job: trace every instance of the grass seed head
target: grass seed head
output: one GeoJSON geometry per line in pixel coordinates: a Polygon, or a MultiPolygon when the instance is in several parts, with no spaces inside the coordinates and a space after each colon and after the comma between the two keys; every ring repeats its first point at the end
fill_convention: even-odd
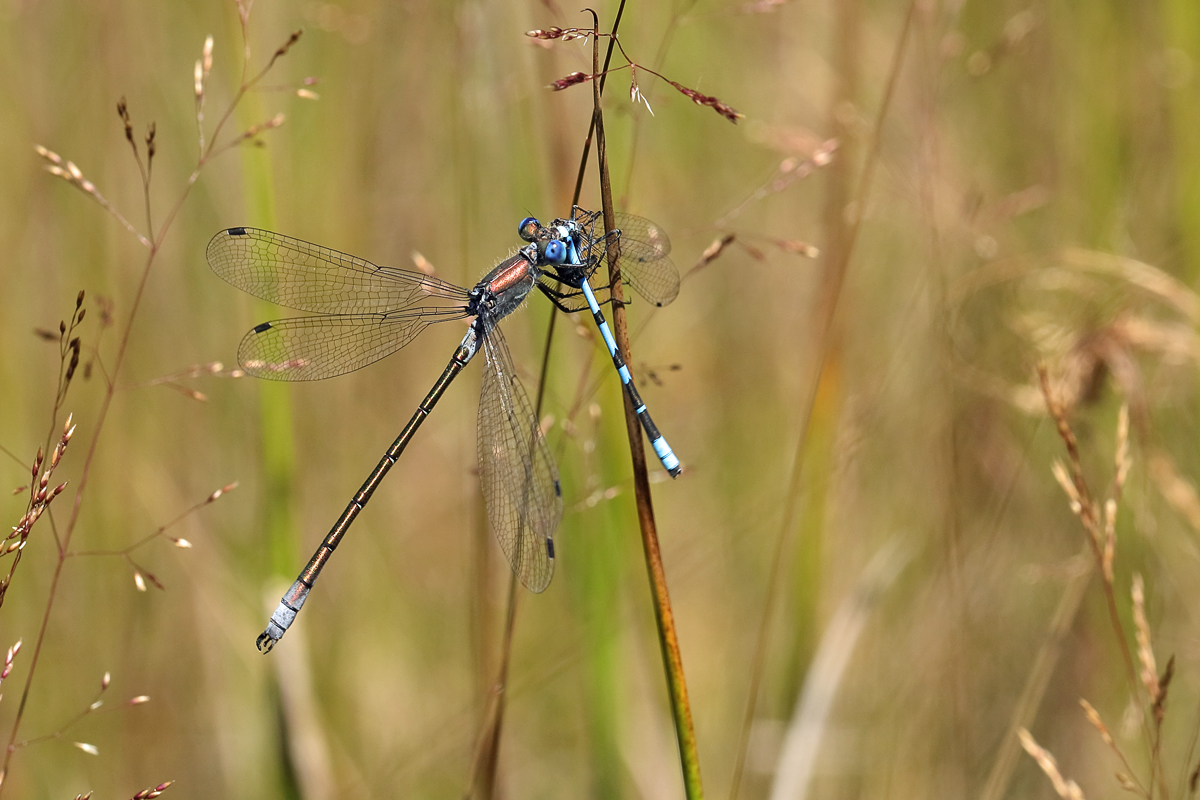
{"type": "Polygon", "coordinates": [[[575,85],[591,80],[594,76],[588,73],[577,71],[555,81],[547,87],[555,91],[560,91],[575,85]]]}
{"type": "Polygon", "coordinates": [[[141,790],[132,797],[131,800],[152,800],[162,794],[174,781],[168,781],[159,784],[152,788],[141,790]]]}
{"type": "Polygon", "coordinates": [[[1026,751],[1039,765],[1050,780],[1057,794],[1065,800],[1084,800],[1083,794],[1079,786],[1072,780],[1064,779],[1058,769],[1056,759],[1046,750],[1039,745],[1025,728],[1019,728],[1018,735],[1022,746],[1026,751]]]}
{"type": "Polygon", "coordinates": [[[1085,699],[1081,698],[1079,702],[1083,709],[1090,723],[1096,728],[1105,744],[1111,747],[1115,746],[1113,738],[1095,708],[1085,699]]]}
{"type": "Polygon", "coordinates": [[[202,62],[203,60],[202,74],[205,79],[211,70],[213,61],[213,52],[214,40],[211,34],[206,37],[202,52],[202,62]]]}
{"type": "Polygon", "coordinates": [[[1141,679],[1153,702],[1159,697],[1160,687],[1155,660],[1151,645],[1150,631],[1145,612],[1144,582],[1140,573],[1134,573],[1131,592],[1139,660],[1142,666],[1141,679]]]}

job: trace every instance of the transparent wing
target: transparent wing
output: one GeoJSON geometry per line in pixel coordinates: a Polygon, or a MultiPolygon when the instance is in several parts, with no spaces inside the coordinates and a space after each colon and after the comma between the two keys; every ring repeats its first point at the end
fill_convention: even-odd
{"type": "MultiPolygon", "coordinates": [[[[658,306],[668,305],[678,296],[680,282],[678,271],[669,256],[671,245],[669,238],[663,229],[655,223],[645,218],[625,213],[615,213],[615,224],[621,233],[618,241],[620,252],[619,264],[622,280],[648,301],[658,306]]],[[[607,247],[603,235],[603,219],[598,213],[577,210],[572,217],[582,224],[588,239],[586,259],[595,263],[594,270],[607,265],[607,247]]],[[[602,272],[597,280],[602,283],[608,277],[602,272]]]]}
{"type": "Polygon", "coordinates": [[[268,301],[296,309],[324,314],[360,314],[383,313],[417,307],[439,307],[466,306],[467,290],[418,272],[378,266],[366,260],[324,247],[260,229],[242,227],[224,230],[214,236],[207,247],[207,259],[215,274],[240,289],[268,301]]]}
{"type": "Polygon", "coordinates": [[[491,525],[501,547],[520,582],[535,594],[543,591],[551,581],[554,565],[553,534],[561,520],[563,504],[557,470],[530,402],[516,374],[503,338],[498,329],[493,328],[484,338],[485,365],[478,416],[478,453],[481,485],[491,525]]]}
{"type": "Polygon", "coordinates": [[[463,310],[441,312],[420,309],[390,314],[350,315],[327,315],[276,320],[258,325],[246,334],[239,347],[238,358],[243,369],[257,377],[286,381],[320,380],[351,372],[388,356],[411,342],[424,328],[433,323],[467,316],[463,310]]]}
{"type": "Polygon", "coordinates": [[[664,258],[670,254],[671,246],[669,238],[663,229],[655,223],[643,217],[617,211],[614,216],[617,228],[622,232],[622,239],[636,243],[639,251],[649,261],[664,258]]]}

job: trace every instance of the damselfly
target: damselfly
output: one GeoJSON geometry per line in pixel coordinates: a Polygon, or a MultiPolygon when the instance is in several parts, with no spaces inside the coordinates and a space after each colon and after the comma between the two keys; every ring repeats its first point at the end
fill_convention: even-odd
{"type": "MultiPolygon", "coordinates": [[[[268,652],[291,625],[330,555],[450,384],[482,346],[486,361],[478,412],[478,452],[480,480],[492,529],[518,580],[533,592],[543,592],[552,578],[555,553],[552,537],[562,515],[562,495],[558,474],[532,406],[519,379],[497,323],[520,306],[535,286],[563,311],[591,310],[625,386],[663,466],[674,476],[680,472],[679,462],[649,417],[614,343],[588,279],[607,258],[608,239],[597,228],[599,214],[574,208],[571,217],[544,226],[531,217],[521,222],[518,233],[528,242],[469,289],[417,272],[375,265],[369,261],[283,235],[247,227],[230,228],[215,235],[206,251],[215,274],[252,295],[315,315],[257,324],[242,340],[237,354],[241,367],[257,377],[290,381],[318,380],[354,371],[401,349],[432,323],[473,317],[470,327],[438,380],[353,498],[281,601],[256,646],[268,652]]],[[[618,215],[621,232],[614,231],[621,254],[617,263],[625,280],[656,306],[671,302],[678,292],[678,275],[668,257],[670,242],[656,225],[636,216],[618,215]]]]}

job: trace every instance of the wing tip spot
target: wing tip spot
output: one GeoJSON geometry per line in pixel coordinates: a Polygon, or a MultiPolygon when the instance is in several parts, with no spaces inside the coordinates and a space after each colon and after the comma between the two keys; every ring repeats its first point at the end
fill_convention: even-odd
{"type": "Polygon", "coordinates": [[[227,229],[227,233],[231,236],[242,236],[246,235],[246,228],[242,227],[235,227],[227,229]]]}
{"type": "Polygon", "coordinates": [[[546,547],[548,556],[551,561],[553,561],[555,557],[555,553],[554,549],[553,540],[547,536],[546,543],[546,547]]]}
{"type": "Polygon", "coordinates": [[[259,334],[271,329],[273,323],[269,322],[265,322],[258,325],[253,328],[253,333],[259,334]]]}

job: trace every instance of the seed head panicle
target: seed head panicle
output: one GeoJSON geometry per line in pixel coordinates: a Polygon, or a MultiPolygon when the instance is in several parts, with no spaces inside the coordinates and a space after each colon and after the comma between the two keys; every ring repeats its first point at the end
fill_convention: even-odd
{"type": "Polygon", "coordinates": [[[713,108],[718,113],[735,124],[740,119],[744,118],[744,115],[713,96],[709,96],[688,88],[674,81],[667,80],[671,85],[683,94],[693,100],[696,104],[713,108]]]}
{"type": "Polygon", "coordinates": [[[1138,658],[1142,668],[1140,677],[1153,703],[1160,695],[1160,686],[1155,659],[1151,645],[1150,631],[1145,612],[1145,597],[1143,577],[1139,573],[1135,573],[1132,580],[1131,594],[1135,627],[1135,637],[1137,642],[1138,658]]]}
{"type": "Polygon", "coordinates": [[[167,781],[157,785],[157,786],[139,791],[130,800],[151,800],[160,796],[174,781],[167,781]]]}
{"type": "Polygon", "coordinates": [[[123,123],[126,138],[136,149],[136,145],[134,141],[132,125],[127,103],[126,98],[122,95],[117,104],[117,112],[123,123]]]}
{"type": "Polygon", "coordinates": [[[1019,728],[1018,734],[1022,747],[1039,765],[1050,780],[1057,794],[1065,800],[1084,800],[1083,792],[1074,780],[1064,779],[1059,770],[1056,759],[1046,750],[1039,745],[1026,728],[1019,728]]]}
{"type": "Polygon", "coordinates": [[[546,29],[538,29],[527,31],[525,35],[534,39],[546,41],[560,40],[565,42],[580,39],[587,39],[593,31],[576,28],[569,28],[565,29],[556,27],[551,27],[546,29]]]}

